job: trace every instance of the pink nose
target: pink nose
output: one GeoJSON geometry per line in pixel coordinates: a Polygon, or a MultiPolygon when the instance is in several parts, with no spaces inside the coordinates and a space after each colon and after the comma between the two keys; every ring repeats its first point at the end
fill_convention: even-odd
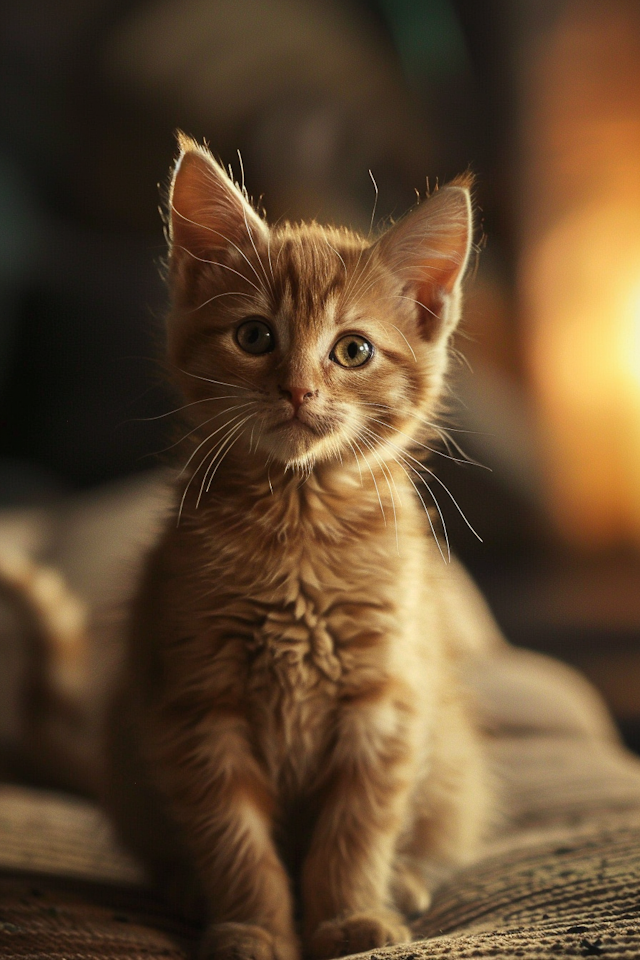
{"type": "Polygon", "coordinates": [[[309,399],[314,395],[314,391],[308,387],[293,387],[287,388],[279,387],[280,392],[285,398],[291,402],[295,414],[305,401],[309,399]]]}

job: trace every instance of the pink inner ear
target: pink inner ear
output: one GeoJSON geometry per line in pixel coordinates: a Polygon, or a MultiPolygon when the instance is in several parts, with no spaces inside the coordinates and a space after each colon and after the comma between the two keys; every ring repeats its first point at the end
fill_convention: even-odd
{"type": "Polygon", "coordinates": [[[422,338],[429,342],[436,340],[442,330],[443,316],[443,311],[446,293],[441,285],[408,283],[403,290],[403,294],[407,299],[415,301],[418,317],[419,332],[422,338]]]}
{"type": "Polygon", "coordinates": [[[182,249],[197,257],[239,242],[248,237],[250,230],[254,235],[262,233],[264,225],[222,168],[199,148],[189,150],[183,154],[177,165],[170,195],[171,215],[171,242],[175,252],[182,249]]]}
{"type": "MultiPolygon", "coordinates": [[[[427,340],[435,340],[441,331],[448,299],[454,291],[464,272],[468,259],[471,237],[471,210],[468,192],[463,186],[444,187],[416,208],[387,232],[380,242],[382,255],[393,271],[404,280],[403,296],[417,302],[421,335],[427,340]]],[[[446,316],[447,325],[454,325],[458,317],[446,316]]]]}

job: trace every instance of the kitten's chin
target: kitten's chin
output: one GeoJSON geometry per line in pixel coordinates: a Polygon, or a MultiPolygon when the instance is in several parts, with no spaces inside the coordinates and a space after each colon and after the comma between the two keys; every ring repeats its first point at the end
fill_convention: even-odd
{"type": "Polygon", "coordinates": [[[321,430],[295,418],[270,428],[261,438],[260,445],[274,459],[287,467],[308,471],[317,461],[326,459],[335,454],[336,443],[332,439],[332,434],[321,430]]]}

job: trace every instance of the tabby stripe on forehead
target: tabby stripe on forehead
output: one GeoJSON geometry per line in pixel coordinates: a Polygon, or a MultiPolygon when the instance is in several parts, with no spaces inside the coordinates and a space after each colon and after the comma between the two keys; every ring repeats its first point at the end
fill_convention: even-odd
{"type": "Polygon", "coordinates": [[[298,266],[290,260],[287,267],[285,277],[285,281],[293,303],[297,305],[299,300],[300,292],[300,280],[298,270],[298,266]]]}

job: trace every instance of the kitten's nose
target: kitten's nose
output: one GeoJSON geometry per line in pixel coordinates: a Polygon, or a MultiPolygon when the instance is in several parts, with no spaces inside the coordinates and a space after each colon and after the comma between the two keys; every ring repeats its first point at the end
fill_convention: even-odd
{"type": "Polygon", "coordinates": [[[285,398],[291,402],[294,410],[294,415],[298,411],[304,402],[312,397],[315,391],[308,387],[293,387],[285,388],[281,386],[279,388],[280,392],[285,398]]]}

